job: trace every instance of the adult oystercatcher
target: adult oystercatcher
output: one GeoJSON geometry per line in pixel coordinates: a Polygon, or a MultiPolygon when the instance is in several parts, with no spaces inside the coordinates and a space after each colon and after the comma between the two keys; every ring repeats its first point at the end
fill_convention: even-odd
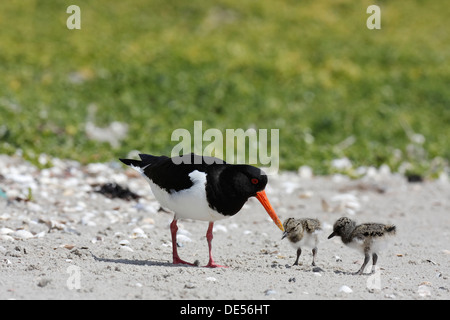
{"type": "Polygon", "coordinates": [[[180,259],[177,251],[176,236],[178,219],[189,219],[209,221],[209,225],[206,235],[209,251],[209,263],[204,267],[222,267],[214,262],[212,255],[211,244],[213,237],[213,225],[215,221],[232,216],[238,212],[249,198],[255,196],[261,203],[277,226],[284,232],[283,225],[277,216],[268,199],[264,190],[268,181],[267,176],[261,169],[248,165],[228,164],[217,158],[196,155],[192,153],[188,155],[173,157],[139,154],[141,160],[123,159],[118,159],[141,173],[147,180],[155,197],[163,207],[170,209],[175,215],[170,227],[172,239],[173,257],[173,264],[181,264],[194,265],[180,259]]]}

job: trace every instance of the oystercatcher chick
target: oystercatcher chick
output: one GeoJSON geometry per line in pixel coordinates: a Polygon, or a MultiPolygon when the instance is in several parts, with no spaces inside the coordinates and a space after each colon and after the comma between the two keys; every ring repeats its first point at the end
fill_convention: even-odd
{"type": "Polygon", "coordinates": [[[194,265],[180,259],[177,250],[176,237],[177,229],[177,219],[191,219],[205,221],[209,221],[209,226],[206,235],[209,251],[209,263],[204,267],[222,267],[214,262],[212,254],[213,225],[215,221],[235,215],[243,206],[250,197],[256,197],[261,203],[277,226],[283,231],[283,227],[268,199],[264,190],[268,181],[267,176],[261,169],[248,165],[227,164],[221,159],[192,154],[174,157],[158,156],[139,154],[141,160],[119,159],[125,164],[130,166],[142,174],[147,180],[155,197],[163,207],[169,209],[175,213],[174,218],[170,226],[172,240],[173,264],[181,264],[194,265]]]}
{"type": "Polygon", "coordinates": [[[297,249],[297,257],[293,265],[298,265],[298,261],[302,251],[302,247],[312,248],[313,259],[312,262],[312,266],[315,266],[315,259],[318,249],[318,235],[321,231],[320,225],[320,221],[317,219],[307,218],[299,219],[289,218],[284,221],[283,225],[285,230],[282,236],[283,240],[286,236],[293,247],[297,249]]]}
{"type": "Polygon", "coordinates": [[[378,257],[378,252],[384,249],[388,245],[389,239],[392,236],[396,234],[396,226],[392,225],[387,225],[379,223],[366,223],[358,225],[352,220],[346,217],[340,217],[334,224],[333,231],[328,238],[329,239],[335,236],[340,236],[343,243],[363,253],[365,258],[361,268],[354,274],[359,275],[363,274],[363,272],[370,259],[370,255],[372,255],[372,273],[374,273],[378,257]]]}

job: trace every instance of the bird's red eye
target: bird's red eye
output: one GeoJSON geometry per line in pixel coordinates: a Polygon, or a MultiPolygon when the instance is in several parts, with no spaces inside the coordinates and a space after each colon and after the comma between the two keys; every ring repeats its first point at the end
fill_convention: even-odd
{"type": "Polygon", "coordinates": [[[251,178],[251,183],[256,185],[257,183],[258,185],[259,180],[255,178],[253,178],[252,180],[251,178]]]}

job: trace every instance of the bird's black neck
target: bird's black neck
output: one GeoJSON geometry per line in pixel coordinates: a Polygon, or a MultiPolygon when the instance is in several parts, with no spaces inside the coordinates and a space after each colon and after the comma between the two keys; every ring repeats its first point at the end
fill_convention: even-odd
{"type": "Polygon", "coordinates": [[[248,199],[249,196],[241,193],[235,188],[234,178],[229,169],[229,166],[214,166],[213,170],[208,170],[207,179],[206,192],[209,203],[220,213],[227,216],[231,216],[237,213],[242,207],[248,199]]]}

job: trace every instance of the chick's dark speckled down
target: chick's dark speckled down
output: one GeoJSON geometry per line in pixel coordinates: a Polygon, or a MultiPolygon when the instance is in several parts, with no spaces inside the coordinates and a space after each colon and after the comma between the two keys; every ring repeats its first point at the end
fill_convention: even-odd
{"type": "Polygon", "coordinates": [[[372,254],[373,263],[372,268],[372,273],[375,272],[375,267],[378,257],[378,252],[382,250],[386,246],[390,236],[394,236],[396,233],[396,226],[390,224],[372,223],[367,223],[356,225],[356,222],[346,217],[340,217],[334,224],[332,233],[327,237],[329,239],[335,236],[340,236],[343,243],[363,252],[365,257],[364,261],[360,269],[355,274],[362,274],[366,266],[370,259],[370,254],[372,254]]]}

